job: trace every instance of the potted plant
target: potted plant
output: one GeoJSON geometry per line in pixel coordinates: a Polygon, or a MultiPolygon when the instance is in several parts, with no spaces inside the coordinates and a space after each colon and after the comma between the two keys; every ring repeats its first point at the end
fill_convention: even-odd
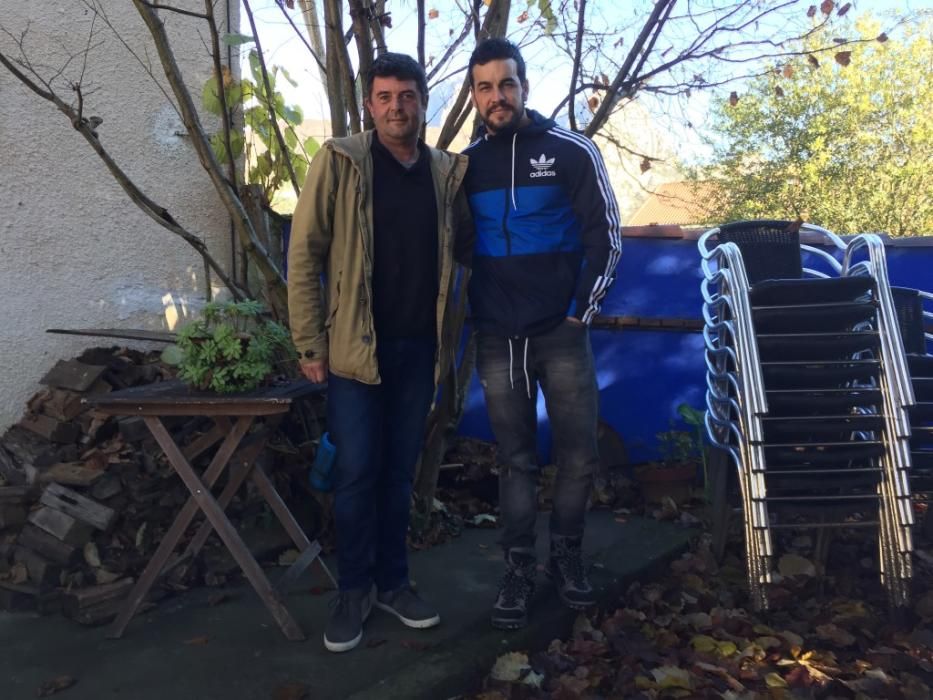
{"type": "Polygon", "coordinates": [[[201,317],[183,327],[178,334],[177,350],[171,353],[179,369],[179,377],[193,388],[224,393],[250,391],[280,373],[281,364],[293,361],[297,356],[288,331],[284,326],[268,318],[265,307],[261,303],[253,301],[210,303],[205,306],[201,317]]]}
{"type": "MultiPolygon", "coordinates": [[[[698,428],[695,432],[677,429],[672,421],[670,430],[657,433],[658,447],[661,460],[637,466],[634,470],[635,480],[639,483],[643,497],[649,503],[660,503],[665,497],[669,497],[676,503],[683,503],[691,497],[693,484],[696,480],[698,466],[703,466],[705,476],[705,447],[702,430],[698,428]]],[[[688,424],[695,427],[702,424],[702,413],[686,404],[681,404],[678,408],[678,412],[688,424]]]]}

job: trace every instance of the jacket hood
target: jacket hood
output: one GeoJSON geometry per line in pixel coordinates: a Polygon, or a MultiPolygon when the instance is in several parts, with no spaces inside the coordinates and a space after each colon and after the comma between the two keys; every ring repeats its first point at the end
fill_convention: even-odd
{"type": "Polygon", "coordinates": [[[556,122],[552,119],[545,116],[534,110],[526,108],[525,112],[530,119],[531,123],[517,129],[500,131],[495,134],[489,134],[485,124],[480,125],[477,132],[478,136],[487,140],[503,137],[511,137],[514,133],[523,134],[532,134],[543,133],[556,126],[556,122]]]}

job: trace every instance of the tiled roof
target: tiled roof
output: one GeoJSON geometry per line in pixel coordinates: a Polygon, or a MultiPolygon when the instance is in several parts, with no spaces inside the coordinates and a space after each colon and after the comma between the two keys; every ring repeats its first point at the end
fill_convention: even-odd
{"type": "Polygon", "coordinates": [[[714,188],[710,183],[682,181],[660,185],[627,222],[627,226],[664,225],[676,225],[685,226],[715,223],[714,188]]]}

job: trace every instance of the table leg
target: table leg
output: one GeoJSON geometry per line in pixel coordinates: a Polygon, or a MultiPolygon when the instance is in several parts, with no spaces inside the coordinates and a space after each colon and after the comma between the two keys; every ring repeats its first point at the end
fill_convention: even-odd
{"type": "MultiPolygon", "coordinates": [[[[158,577],[176,545],[199,510],[199,504],[192,495],[188,500],[163,538],[159,546],[131,591],[119,614],[108,630],[107,636],[112,639],[121,637],[125,628],[155,581],[158,577]]],[[[205,472],[204,481],[207,488],[213,485],[226,466],[229,459],[248,430],[252,421],[251,417],[241,417],[227,436],[205,472]]],[[[161,421],[155,417],[145,417],[145,421],[154,437],[162,444],[159,435],[163,434],[174,447],[178,458],[184,460],[161,421]]],[[[170,456],[169,461],[175,466],[174,461],[170,456]]]]}
{"type": "MultiPolygon", "coordinates": [[[[304,531],[297,522],[277,491],[270,478],[260,466],[256,464],[251,473],[251,477],[259,490],[278,518],[281,523],[296,545],[299,551],[303,553],[312,545],[304,531]]],[[[321,558],[316,558],[319,565],[334,586],[337,587],[337,582],[321,558]]],[[[301,571],[289,572],[289,580],[297,578],[301,571]]],[[[303,566],[307,567],[311,562],[309,561],[303,566]]]]}
{"type": "MultiPolygon", "coordinates": [[[[265,436],[251,444],[239,455],[240,459],[233,467],[226,485],[217,499],[219,506],[225,510],[253,468],[253,463],[266,444],[267,440],[265,436]]],[[[190,560],[197,556],[213,529],[209,520],[205,520],[201,525],[180,559],[182,561],[190,560]]]]}
{"type": "Polygon", "coordinates": [[[229,434],[231,427],[229,419],[224,416],[217,416],[212,419],[214,423],[212,428],[183,449],[183,454],[190,463],[200,455],[229,434]]]}
{"type": "Polygon", "coordinates": [[[277,592],[273,589],[264,573],[251,554],[240,536],[209,491],[197,476],[161,422],[155,417],[145,417],[145,421],[172,465],[179,474],[199,506],[230,552],[288,639],[293,641],[304,640],[304,634],[285,606],[277,592]]]}

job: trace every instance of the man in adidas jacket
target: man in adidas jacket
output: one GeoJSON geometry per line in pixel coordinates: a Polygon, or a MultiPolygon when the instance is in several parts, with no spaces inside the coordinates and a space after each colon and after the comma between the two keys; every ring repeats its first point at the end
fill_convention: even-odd
{"type": "Polygon", "coordinates": [[[476,228],[470,299],[477,336],[477,364],[492,428],[498,443],[500,463],[500,502],[506,570],[491,617],[494,627],[519,628],[527,622],[527,606],[535,588],[535,524],[537,512],[536,403],[538,384],[542,388],[553,435],[553,454],[558,469],[550,525],[550,556],[547,570],[565,604],[580,610],[594,603],[581,555],[585,508],[598,462],[597,443],[598,391],[588,329],[612,281],[621,250],[618,209],[600,153],[591,141],[524,107],[528,92],[524,61],[517,47],[503,39],[489,39],[476,46],[469,63],[473,103],[484,124],[479,138],[464,151],[470,159],[465,185],[476,228]]]}

